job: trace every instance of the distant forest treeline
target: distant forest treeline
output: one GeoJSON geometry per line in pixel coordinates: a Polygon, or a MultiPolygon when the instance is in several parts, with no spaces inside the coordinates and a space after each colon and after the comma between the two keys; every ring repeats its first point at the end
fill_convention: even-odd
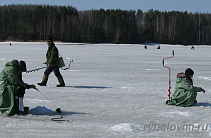
{"type": "Polygon", "coordinates": [[[191,44],[211,44],[211,14],[205,13],[192,13],[175,11],[167,12],[163,12],[152,9],[146,12],[139,10],[132,10],[128,11],[119,9],[117,10],[110,9],[106,10],[102,9],[98,10],[94,10],[78,11],[76,8],[68,6],[33,5],[7,5],[3,6],[0,6],[0,41],[10,40],[19,41],[27,41],[46,40],[47,36],[52,35],[55,40],[67,42],[77,42],[100,43],[139,43],[150,42],[161,43],[182,44],[186,45],[191,44]]]}

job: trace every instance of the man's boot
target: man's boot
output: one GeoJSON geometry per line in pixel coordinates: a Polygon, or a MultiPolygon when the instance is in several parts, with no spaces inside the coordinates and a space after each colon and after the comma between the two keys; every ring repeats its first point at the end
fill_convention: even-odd
{"type": "Polygon", "coordinates": [[[23,102],[23,97],[18,97],[16,96],[14,100],[14,106],[15,114],[20,115],[24,115],[28,114],[29,107],[24,107],[23,102]]]}
{"type": "Polygon", "coordinates": [[[57,87],[64,87],[65,85],[64,81],[62,76],[61,76],[57,77],[57,78],[59,82],[59,86],[58,84],[57,87]]]}
{"type": "Polygon", "coordinates": [[[48,76],[44,75],[41,83],[38,83],[38,85],[42,86],[46,86],[48,80],[48,76]]]}
{"type": "Polygon", "coordinates": [[[16,97],[14,99],[14,108],[15,114],[18,114],[19,112],[19,99],[20,98],[16,97]]]}

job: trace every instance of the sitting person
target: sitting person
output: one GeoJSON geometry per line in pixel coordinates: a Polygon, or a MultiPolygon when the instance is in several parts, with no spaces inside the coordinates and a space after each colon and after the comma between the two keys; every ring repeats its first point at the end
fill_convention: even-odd
{"type": "Polygon", "coordinates": [[[176,82],[175,91],[171,98],[171,99],[166,101],[166,104],[171,105],[181,106],[185,107],[190,106],[194,106],[192,105],[198,101],[196,101],[197,93],[197,92],[201,92],[205,93],[205,90],[200,87],[197,87],[193,86],[193,81],[192,79],[194,72],[192,69],[188,68],[189,69],[186,69],[185,73],[179,73],[177,74],[177,78],[176,82]]]}
{"type": "Polygon", "coordinates": [[[160,49],[160,45],[158,45],[157,49],[160,49]]]}
{"type": "Polygon", "coordinates": [[[193,47],[192,45],[191,50],[195,50],[194,45],[193,47]]]}
{"type": "Polygon", "coordinates": [[[26,65],[24,61],[12,60],[14,61],[8,62],[5,64],[5,68],[1,71],[0,76],[0,112],[3,114],[8,115],[21,114],[23,115],[28,113],[29,108],[23,106],[23,98],[25,93],[25,89],[27,89],[31,88],[36,89],[36,86],[34,85],[29,85],[23,82],[22,77],[22,72],[25,72],[26,70],[26,65]]]}

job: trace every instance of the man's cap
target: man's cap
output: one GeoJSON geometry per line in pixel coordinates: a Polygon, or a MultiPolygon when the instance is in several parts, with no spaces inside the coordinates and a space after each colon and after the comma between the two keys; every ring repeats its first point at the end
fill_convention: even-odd
{"type": "Polygon", "coordinates": [[[47,40],[49,42],[53,42],[53,37],[49,36],[47,40]]]}
{"type": "Polygon", "coordinates": [[[23,61],[19,61],[18,64],[19,69],[23,72],[26,72],[27,71],[26,67],[26,63],[23,61]]]}

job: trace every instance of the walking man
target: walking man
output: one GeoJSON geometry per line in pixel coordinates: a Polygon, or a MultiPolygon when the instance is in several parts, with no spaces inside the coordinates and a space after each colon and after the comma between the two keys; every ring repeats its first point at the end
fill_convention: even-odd
{"type": "Polygon", "coordinates": [[[47,67],[44,73],[44,75],[41,83],[38,83],[38,85],[42,86],[46,86],[48,79],[49,76],[52,71],[53,71],[59,82],[59,86],[58,84],[57,87],[64,87],[65,85],[63,78],[59,70],[59,54],[58,50],[53,41],[53,38],[51,37],[50,36],[47,40],[48,49],[46,55],[47,60],[46,60],[45,64],[47,64],[47,67]]]}

